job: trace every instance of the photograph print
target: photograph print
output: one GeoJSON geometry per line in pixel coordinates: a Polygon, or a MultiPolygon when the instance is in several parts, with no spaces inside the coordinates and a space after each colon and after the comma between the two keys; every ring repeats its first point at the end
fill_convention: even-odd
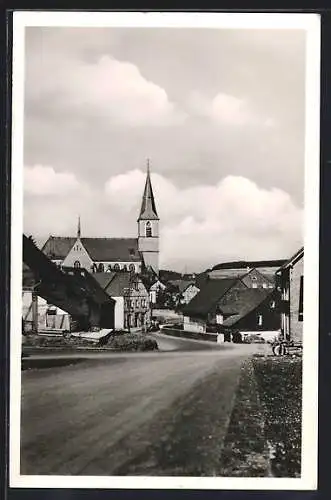
{"type": "Polygon", "coordinates": [[[11,317],[10,483],[11,487],[249,489],[317,489],[318,249],[320,19],[313,14],[63,12],[18,12],[13,13],[11,317]]]}

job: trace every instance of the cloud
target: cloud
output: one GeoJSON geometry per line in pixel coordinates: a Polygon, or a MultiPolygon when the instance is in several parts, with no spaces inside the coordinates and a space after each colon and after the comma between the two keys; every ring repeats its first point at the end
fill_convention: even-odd
{"type": "Polygon", "coordinates": [[[275,120],[270,117],[264,117],[249,104],[245,99],[241,98],[221,92],[217,93],[211,100],[199,92],[195,91],[190,94],[188,101],[188,106],[191,110],[193,114],[210,118],[215,124],[220,124],[230,126],[259,125],[263,125],[267,127],[275,127],[275,120]]]}
{"type": "Polygon", "coordinates": [[[181,123],[185,118],[185,114],[177,109],[174,103],[170,102],[167,93],[163,88],[144,77],[137,66],[129,62],[120,61],[108,55],[103,55],[93,62],[85,62],[81,60],[54,56],[50,59],[44,58],[38,52],[36,57],[30,61],[28,68],[28,78],[38,83],[34,86],[27,86],[27,99],[31,102],[44,102],[47,109],[55,111],[63,109],[76,113],[108,120],[112,123],[133,126],[161,126],[181,123]],[[38,80],[38,74],[43,75],[38,80]]]}
{"type": "Polygon", "coordinates": [[[70,172],[56,172],[53,167],[40,165],[35,165],[33,166],[26,166],[24,169],[24,189],[27,194],[38,196],[46,196],[53,195],[61,197],[67,196],[77,191],[83,187],[78,181],[75,175],[70,172]]]}

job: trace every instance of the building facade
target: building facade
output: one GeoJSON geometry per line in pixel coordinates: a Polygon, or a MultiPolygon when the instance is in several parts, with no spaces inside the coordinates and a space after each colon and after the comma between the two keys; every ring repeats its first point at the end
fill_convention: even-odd
{"type": "Polygon", "coordinates": [[[145,186],[142,200],[140,213],[137,221],[138,225],[138,233],[136,238],[100,238],[82,237],[80,219],[78,221],[77,233],[76,237],[50,236],[42,248],[45,255],[60,267],[66,267],[83,268],[90,272],[95,273],[117,271],[128,271],[139,274],[145,268],[149,268],[158,275],[159,267],[159,221],[150,175],[149,165],[148,164],[145,186]]]}
{"type": "Polygon", "coordinates": [[[292,257],[276,272],[277,287],[281,295],[281,332],[286,340],[291,340],[295,342],[301,342],[303,331],[303,305],[304,283],[304,248],[302,248],[292,257]]]}

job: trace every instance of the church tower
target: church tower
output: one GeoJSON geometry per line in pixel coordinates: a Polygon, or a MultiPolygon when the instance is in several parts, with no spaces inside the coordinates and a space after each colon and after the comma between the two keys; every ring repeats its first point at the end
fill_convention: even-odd
{"type": "Polygon", "coordinates": [[[151,267],[157,275],[159,271],[159,219],[156,208],[152,186],[150,176],[149,161],[147,161],[147,172],[145,186],[142,201],[140,213],[138,220],[138,249],[142,254],[146,268],[151,267]]]}

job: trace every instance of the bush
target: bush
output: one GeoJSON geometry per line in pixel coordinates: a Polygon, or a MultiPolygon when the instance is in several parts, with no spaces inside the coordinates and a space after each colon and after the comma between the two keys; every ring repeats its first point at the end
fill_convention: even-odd
{"type": "Polygon", "coordinates": [[[158,349],[158,345],[155,339],[150,338],[140,334],[128,333],[123,334],[111,336],[108,343],[109,346],[115,349],[127,351],[152,351],[158,349]]]}

